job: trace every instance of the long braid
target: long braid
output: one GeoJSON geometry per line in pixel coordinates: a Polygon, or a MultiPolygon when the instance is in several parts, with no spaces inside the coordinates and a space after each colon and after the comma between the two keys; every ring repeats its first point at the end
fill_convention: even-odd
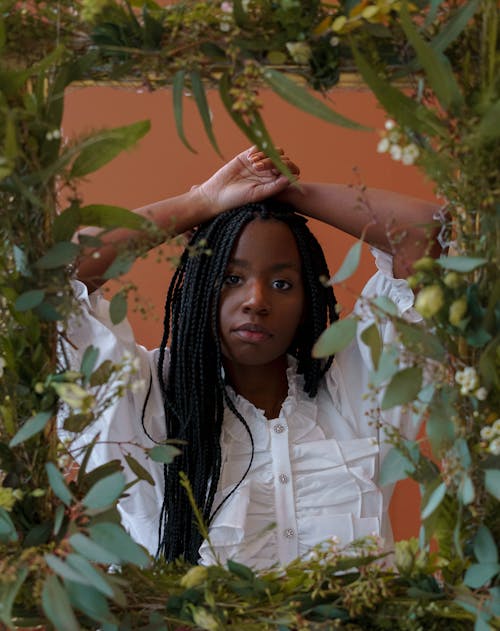
{"type": "Polygon", "coordinates": [[[258,216],[284,221],[291,228],[296,240],[303,266],[303,274],[307,312],[289,351],[298,359],[298,371],[304,374],[305,390],[311,397],[316,394],[319,382],[330,363],[311,358],[312,345],[330,321],[336,319],[334,293],[320,284],[320,276],[328,276],[328,269],[320,245],[310,232],[303,217],[296,215],[290,207],[269,200],[260,204],[251,204],[225,213],[199,227],[182,256],[168,292],[165,306],[164,329],[158,368],[164,403],[167,437],[186,442],[181,447],[182,453],[164,468],[165,480],[164,500],[161,513],[159,553],[170,561],[180,556],[194,564],[198,559],[198,551],[202,541],[188,497],[179,485],[179,473],[184,472],[190,482],[195,501],[208,524],[223,504],[212,510],[221,470],[220,438],[225,406],[232,411],[248,432],[252,453],[247,469],[240,482],[224,501],[235,491],[250,469],[253,458],[253,437],[246,421],[235,407],[227,392],[223,375],[218,316],[220,293],[231,252],[244,226],[258,216]],[[167,341],[171,336],[170,361],[167,381],[163,378],[167,341]],[[205,251],[194,256],[190,254],[191,246],[198,250],[204,245],[205,251]]]}

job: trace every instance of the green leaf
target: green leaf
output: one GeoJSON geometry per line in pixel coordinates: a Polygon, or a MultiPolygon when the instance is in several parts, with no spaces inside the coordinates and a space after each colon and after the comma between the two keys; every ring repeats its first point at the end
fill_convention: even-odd
{"type": "Polygon", "coordinates": [[[8,512],[4,508],[0,507],[0,543],[4,544],[9,543],[13,543],[17,541],[18,537],[15,526],[8,512]]]}
{"type": "Polygon", "coordinates": [[[78,203],[72,202],[71,205],[55,217],[53,224],[53,234],[55,242],[65,241],[69,241],[80,226],[81,225],[80,210],[78,203]]]}
{"type": "Polygon", "coordinates": [[[127,453],[124,457],[128,465],[132,471],[139,479],[144,480],[153,486],[155,485],[154,480],[150,474],[134,457],[127,453]]]}
{"type": "Polygon", "coordinates": [[[127,297],[123,291],[120,291],[115,294],[110,302],[109,312],[110,316],[111,322],[116,325],[125,319],[127,312],[127,297]]]}
{"type": "Polygon", "coordinates": [[[67,594],[56,575],[50,575],[44,581],[42,593],[42,605],[45,613],[57,631],[80,631],[80,626],[76,618],[72,608],[67,594]]]}
{"type": "Polygon", "coordinates": [[[323,102],[318,99],[305,89],[279,71],[268,67],[263,74],[264,79],[279,96],[289,103],[311,115],[336,125],[353,129],[364,131],[370,131],[370,128],[360,124],[334,111],[323,102]]]}
{"type": "Polygon", "coordinates": [[[75,550],[86,558],[93,562],[108,564],[119,564],[121,560],[121,556],[96,543],[81,533],[76,533],[70,537],[69,542],[73,548],[75,550]]]}
{"type": "Polygon", "coordinates": [[[45,297],[45,289],[31,289],[28,291],[26,291],[19,296],[14,304],[14,308],[17,311],[27,311],[36,307],[42,302],[45,297]]]}
{"type": "Polygon", "coordinates": [[[149,456],[153,461],[160,462],[167,464],[170,464],[176,456],[181,454],[181,451],[176,447],[172,445],[157,445],[149,450],[148,453],[149,456]]]}
{"type": "Polygon", "coordinates": [[[474,589],[477,589],[490,582],[500,571],[500,564],[493,562],[486,562],[471,565],[467,570],[464,579],[464,583],[468,586],[474,589]]]}
{"type": "Polygon", "coordinates": [[[88,381],[93,371],[99,355],[99,349],[91,345],[86,348],[86,349],[83,355],[81,363],[80,370],[86,380],[88,381]]]}
{"type": "Polygon", "coordinates": [[[372,300],[372,304],[378,309],[379,309],[384,313],[390,316],[398,316],[399,312],[397,306],[392,300],[385,296],[378,296],[372,300]]]}
{"type": "Polygon", "coordinates": [[[463,97],[461,93],[449,62],[444,55],[434,50],[425,40],[421,38],[410,19],[407,7],[403,4],[400,12],[401,24],[404,31],[410,43],[416,51],[417,57],[427,76],[429,84],[445,110],[451,109],[455,110],[463,104],[463,97]]]}
{"type": "Polygon", "coordinates": [[[401,341],[406,348],[415,354],[439,361],[443,360],[446,352],[439,338],[423,328],[420,324],[413,324],[400,320],[396,320],[393,324],[400,335],[401,341]]]}
{"type": "Polygon", "coordinates": [[[408,403],[416,399],[422,386],[422,368],[419,366],[414,366],[402,370],[396,373],[392,378],[385,391],[381,405],[381,410],[386,410],[398,405],[408,403]]]}
{"type": "Polygon", "coordinates": [[[55,494],[66,506],[70,506],[73,499],[72,493],[67,486],[64,477],[61,472],[53,462],[46,462],[45,467],[51,488],[55,494]]]}
{"type": "Polygon", "coordinates": [[[421,516],[422,520],[426,519],[436,510],[443,500],[446,494],[446,487],[445,483],[440,483],[430,494],[426,502],[425,506],[422,507],[421,516]]]}
{"type": "Polygon", "coordinates": [[[196,154],[197,152],[189,143],[185,137],[183,125],[183,96],[185,77],[185,70],[179,70],[174,76],[172,83],[173,111],[177,133],[184,146],[191,152],[196,154]]]}
{"type": "Polygon", "coordinates": [[[141,567],[149,565],[151,560],[146,551],[134,541],[128,533],[120,525],[112,523],[99,523],[89,527],[89,533],[92,541],[112,553],[120,557],[121,561],[134,564],[141,567]]]}
{"type": "Polygon", "coordinates": [[[385,110],[403,126],[427,135],[439,135],[446,138],[449,133],[434,113],[412,99],[377,75],[376,71],[371,68],[366,59],[356,47],[352,45],[353,55],[357,66],[364,80],[371,89],[385,110]]]}
{"type": "Polygon", "coordinates": [[[398,361],[399,353],[395,345],[383,350],[379,361],[378,368],[371,378],[373,385],[377,387],[384,383],[388,379],[392,377],[399,369],[399,363],[398,361]]]}
{"type": "Polygon", "coordinates": [[[95,483],[82,500],[82,504],[88,509],[95,510],[106,508],[118,499],[122,493],[126,485],[125,475],[121,472],[115,472],[95,483]]]}
{"type": "Polygon", "coordinates": [[[114,228],[119,227],[134,230],[143,230],[153,225],[147,218],[126,208],[112,205],[98,204],[92,204],[80,208],[80,219],[81,225],[108,228],[114,228]]]}
{"type": "Polygon", "coordinates": [[[27,567],[20,567],[12,566],[15,573],[16,571],[15,579],[11,576],[6,580],[0,581],[0,622],[9,629],[16,629],[20,627],[12,620],[12,614],[15,601],[21,587],[29,573],[27,567]]]}
{"type": "Polygon", "coordinates": [[[354,274],[354,272],[358,269],[361,253],[362,241],[357,241],[350,249],[339,269],[330,280],[329,284],[331,285],[342,282],[354,274]]]}
{"type": "Polygon", "coordinates": [[[458,9],[450,20],[445,24],[436,37],[432,40],[431,45],[435,51],[444,52],[447,48],[462,32],[469,21],[476,11],[480,3],[480,0],[470,0],[458,9]]]}
{"type": "Polygon", "coordinates": [[[53,570],[54,573],[58,574],[61,578],[84,584],[90,584],[87,578],[82,576],[72,568],[61,558],[52,554],[46,554],[44,558],[49,568],[53,570]]]}
{"type": "Polygon", "coordinates": [[[90,387],[99,386],[105,384],[109,379],[114,369],[114,363],[110,360],[104,360],[98,367],[91,375],[89,382],[90,387]]]}
{"type": "Polygon", "coordinates": [[[485,469],[485,487],[490,494],[494,496],[498,500],[500,500],[500,470],[496,469],[485,469]]]}
{"type": "Polygon", "coordinates": [[[476,130],[471,135],[473,141],[484,143],[492,142],[492,141],[497,140],[500,135],[500,125],[497,124],[500,119],[500,100],[495,101],[497,102],[492,103],[484,113],[476,130]]]}
{"type": "Polygon", "coordinates": [[[382,486],[395,483],[406,478],[416,470],[412,462],[396,447],[392,447],[388,452],[382,464],[379,481],[382,486]]]}
{"type": "Polygon", "coordinates": [[[361,339],[370,349],[372,363],[375,369],[377,370],[383,346],[378,327],[376,323],[372,323],[371,325],[363,330],[361,334],[361,339]]]}
{"type": "Polygon", "coordinates": [[[93,587],[69,581],[66,581],[66,588],[70,601],[74,607],[90,618],[99,622],[104,623],[116,624],[116,620],[110,611],[105,597],[93,587]]]}
{"type": "Polygon", "coordinates": [[[59,533],[64,519],[65,514],[65,510],[64,506],[60,504],[55,508],[54,515],[53,533],[56,537],[59,533]]]}
{"type": "Polygon", "coordinates": [[[478,258],[462,256],[448,256],[437,259],[437,264],[444,269],[465,273],[470,272],[484,265],[489,261],[485,258],[478,258]]]}
{"type": "Polygon", "coordinates": [[[474,486],[472,480],[469,475],[465,473],[462,477],[458,490],[458,494],[461,501],[465,505],[472,503],[475,497],[475,491],[474,486]]]}
{"type": "Polygon", "coordinates": [[[35,265],[40,269],[53,269],[65,266],[73,262],[80,252],[80,248],[77,244],[67,241],[69,242],[59,242],[50,248],[47,253],[38,260],[35,265]]]}
{"type": "Polygon", "coordinates": [[[344,318],[346,319],[336,321],[320,335],[313,348],[312,355],[316,358],[327,357],[342,350],[348,346],[354,338],[356,334],[358,323],[357,318],[344,318]]]}
{"type": "Polygon", "coordinates": [[[209,109],[204,87],[199,72],[193,70],[190,74],[191,85],[194,98],[203,123],[204,128],[212,146],[217,153],[221,158],[223,157],[218,146],[212,129],[211,116],[209,109]]]}
{"type": "Polygon", "coordinates": [[[498,563],[498,552],[496,543],[489,529],[483,523],[479,528],[474,539],[474,553],[479,563],[485,563],[487,562],[498,563]]]}
{"type": "Polygon", "coordinates": [[[75,178],[82,177],[97,170],[109,162],[124,150],[130,148],[150,130],[150,122],[146,120],[137,122],[129,125],[108,130],[102,131],[86,141],[82,150],[74,162],[70,173],[70,177],[75,178]]]}
{"type": "Polygon", "coordinates": [[[73,553],[66,556],[66,564],[80,577],[80,581],[92,586],[104,595],[111,598],[113,597],[114,592],[113,588],[108,581],[105,574],[100,569],[93,566],[91,564],[87,559],[77,554],[73,553]]]}
{"type": "Polygon", "coordinates": [[[240,563],[234,561],[228,558],[227,562],[227,566],[229,571],[244,580],[251,581],[255,580],[255,575],[252,569],[240,563]]]}
{"type": "Polygon", "coordinates": [[[10,447],[14,447],[35,435],[44,429],[52,415],[52,412],[39,412],[33,417],[26,421],[11,440],[9,444],[10,447]]]}
{"type": "Polygon", "coordinates": [[[129,271],[135,261],[135,257],[129,253],[125,252],[125,253],[118,255],[104,273],[102,277],[107,280],[111,279],[116,278],[125,274],[129,271]]]}
{"type": "Polygon", "coordinates": [[[429,415],[426,424],[426,432],[432,447],[433,452],[436,456],[440,455],[442,449],[450,446],[455,439],[455,428],[452,420],[453,412],[453,408],[446,393],[439,389],[435,394],[429,409],[429,415]]]}

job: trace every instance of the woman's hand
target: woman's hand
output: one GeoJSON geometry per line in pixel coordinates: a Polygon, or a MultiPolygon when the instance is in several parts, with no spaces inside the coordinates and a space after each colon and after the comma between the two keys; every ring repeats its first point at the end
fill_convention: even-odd
{"type": "MultiPolygon", "coordinates": [[[[247,203],[256,202],[279,193],[290,185],[290,180],[279,172],[269,157],[252,146],[235,157],[197,188],[197,193],[202,194],[211,211],[214,215],[247,203]]],[[[295,177],[299,175],[299,168],[279,149],[282,159],[295,177]]]]}

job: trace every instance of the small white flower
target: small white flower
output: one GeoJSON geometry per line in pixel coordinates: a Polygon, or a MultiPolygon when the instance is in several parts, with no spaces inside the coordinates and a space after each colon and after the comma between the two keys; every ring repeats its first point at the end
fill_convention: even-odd
{"type": "Polygon", "coordinates": [[[477,389],[475,393],[475,397],[479,400],[483,401],[487,398],[488,394],[488,392],[485,387],[481,387],[477,389]]]}
{"type": "Polygon", "coordinates": [[[491,454],[495,455],[500,455],[500,437],[498,437],[493,440],[490,444],[488,449],[491,454]]]}
{"type": "Polygon", "coordinates": [[[224,1],[221,5],[221,9],[222,11],[227,13],[231,13],[233,9],[233,6],[231,2],[224,1]]]}
{"type": "Polygon", "coordinates": [[[495,432],[495,433],[500,435],[500,418],[495,420],[492,426],[495,432]]]}
{"type": "Polygon", "coordinates": [[[312,53],[310,46],[305,42],[287,42],[286,47],[292,58],[296,63],[301,64],[306,64],[308,63],[312,53]]]}
{"type": "Polygon", "coordinates": [[[329,41],[330,45],[333,47],[335,47],[339,45],[340,41],[339,37],[335,36],[332,36],[329,41]]]}
{"type": "Polygon", "coordinates": [[[403,164],[408,165],[412,165],[418,157],[420,153],[418,147],[414,143],[410,143],[410,144],[404,147],[402,151],[402,160],[403,164]]]}
{"type": "Polygon", "coordinates": [[[231,25],[229,23],[225,22],[221,22],[219,26],[221,31],[226,32],[227,32],[231,29],[231,25]]]}
{"type": "Polygon", "coordinates": [[[93,252],[91,256],[95,259],[99,259],[101,256],[100,252],[98,251],[94,251],[96,252],[93,252]]]}
{"type": "Polygon", "coordinates": [[[396,161],[400,161],[402,157],[402,149],[399,145],[395,144],[390,147],[390,154],[392,159],[396,161]]]}
{"type": "Polygon", "coordinates": [[[391,131],[388,135],[389,141],[394,144],[397,144],[401,138],[401,133],[397,130],[396,129],[391,131]]]}
{"type": "Polygon", "coordinates": [[[390,131],[394,129],[395,127],[395,121],[391,119],[387,119],[385,123],[385,129],[388,131],[390,131]]]}
{"type": "Polygon", "coordinates": [[[480,435],[483,440],[488,441],[492,439],[495,435],[495,431],[493,427],[491,426],[485,426],[480,430],[480,435]]]}
{"type": "Polygon", "coordinates": [[[388,151],[390,146],[390,145],[389,141],[387,137],[383,137],[379,142],[377,146],[377,152],[380,153],[384,153],[388,151]]]}
{"type": "Polygon", "coordinates": [[[459,371],[456,372],[455,376],[455,380],[459,385],[463,385],[465,378],[464,372],[459,370],[459,371]]]}
{"type": "Polygon", "coordinates": [[[0,357],[0,377],[2,377],[4,372],[4,369],[6,365],[6,360],[2,357],[0,357]]]}

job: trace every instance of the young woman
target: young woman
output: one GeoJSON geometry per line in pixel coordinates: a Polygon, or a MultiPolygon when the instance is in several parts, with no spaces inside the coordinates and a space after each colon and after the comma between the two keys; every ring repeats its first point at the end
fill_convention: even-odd
{"type": "MultiPolygon", "coordinates": [[[[162,226],[184,231],[201,223],[189,244],[205,252],[194,257],[190,246],[183,255],[167,294],[164,336],[159,349],[151,352],[135,344],[129,325],[111,326],[105,300],[98,294],[88,296],[83,285],[78,286],[84,309],[67,334],[80,353],[91,343],[99,347],[102,358],[119,362],[126,351],[136,357],[145,388],[125,395],[95,423],[81,445],[99,431],[101,443],[92,452],[91,466],[131,453],[150,471],[156,486],[141,482],[120,505],[124,523],[136,540],[170,560],[182,556],[192,562],[210,563],[231,558],[257,568],[288,563],[317,543],[336,535],[343,544],[368,534],[381,534],[390,546],[392,539],[387,511],[392,489],[377,487],[378,470],[387,449],[384,426],[396,426],[409,438],[416,430],[398,408],[380,416],[376,402],[366,397],[370,366],[369,349],[357,340],[334,358],[324,361],[312,358],[312,346],[325,327],[336,318],[333,292],[322,285],[320,278],[330,275],[321,249],[305,222],[285,201],[264,200],[271,191],[295,202],[302,212],[359,235],[365,224],[351,209],[356,203],[356,192],[332,185],[304,185],[301,193],[291,189],[263,155],[250,150],[238,156],[204,184],[173,202],[169,200],[140,210],[162,226]],[[181,455],[163,469],[145,456],[143,449],[169,437],[185,441],[181,455]],[[210,543],[201,539],[186,493],[178,483],[181,470],[189,477],[197,504],[210,528],[210,543]]],[[[368,240],[388,250],[398,228],[397,246],[413,243],[394,258],[402,268],[426,249],[429,240],[422,226],[431,222],[433,205],[384,192],[369,192],[373,226],[366,230],[368,240]],[[410,220],[404,228],[397,222],[402,211],[410,220]],[[393,235],[386,237],[390,220],[393,235]]],[[[375,254],[379,269],[362,294],[389,296],[410,319],[413,294],[404,281],[393,279],[391,256],[380,251],[375,254]]],[[[117,231],[109,236],[99,258],[89,257],[78,270],[92,288],[113,257],[117,243],[131,234],[117,231]]],[[[380,328],[383,341],[391,340],[392,328],[388,323],[380,328]]],[[[368,327],[370,314],[362,314],[368,327]]]]}

